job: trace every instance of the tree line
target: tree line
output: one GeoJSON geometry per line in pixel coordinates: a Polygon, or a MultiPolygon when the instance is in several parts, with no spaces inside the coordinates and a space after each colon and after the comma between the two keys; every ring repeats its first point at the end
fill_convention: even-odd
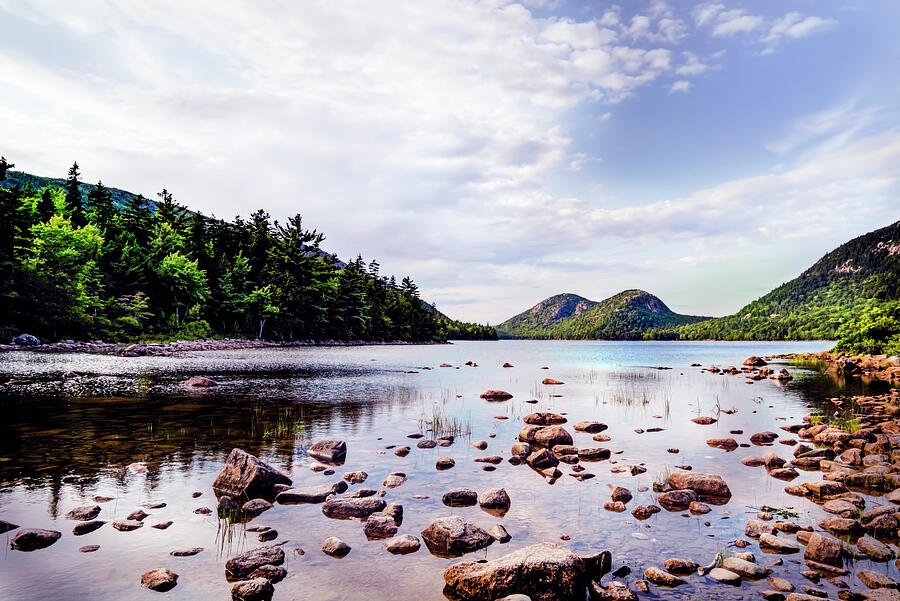
{"type": "Polygon", "coordinates": [[[364,261],[361,256],[346,264],[321,249],[324,234],[305,227],[299,213],[280,224],[261,208],[248,217],[227,221],[188,210],[165,188],[152,200],[131,193],[114,203],[112,191],[101,183],[84,187],[77,162],[72,165],[63,186],[4,183],[14,164],[0,159],[0,267],[0,332],[6,337],[24,331],[51,339],[143,340],[235,336],[281,340],[440,341],[448,339],[496,339],[493,327],[450,320],[422,300],[414,280],[382,276],[377,260],[364,261]]]}

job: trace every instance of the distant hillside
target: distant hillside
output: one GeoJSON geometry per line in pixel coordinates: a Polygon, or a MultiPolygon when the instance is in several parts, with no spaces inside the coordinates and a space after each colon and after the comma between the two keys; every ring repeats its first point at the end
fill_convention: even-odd
{"type": "Polygon", "coordinates": [[[733,315],[681,327],[666,333],[659,332],[660,337],[675,337],[685,339],[836,339],[839,327],[865,312],[886,302],[900,300],[900,221],[853,239],[827,254],[799,276],[744,307],[733,315]]]}
{"type": "MultiPolygon", "coordinates": [[[[36,190],[41,190],[46,187],[53,187],[64,188],[65,180],[61,178],[53,178],[40,176],[18,171],[7,171],[6,180],[0,183],[0,187],[11,189],[17,186],[23,190],[29,185],[36,190]]],[[[127,200],[135,194],[116,188],[107,188],[110,192],[113,203],[120,211],[125,205],[127,200]]],[[[83,197],[87,197],[90,191],[96,188],[95,184],[82,183],[79,187],[83,197]]],[[[151,198],[147,198],[148,204],[151,211],[155,211],[156,205],[151,198]]]]}
{"type": "Polygon", "coordinates": [[[510,338],[565,339],[641,339],[647,331],[656,328],[669,328],[708,319],[703,317],[681,315],[673,312],[657,297],[642,290],[632,289],[623,292],[599,302],[593,301],[574,294],[561,294],[545,299],[530,309],[496,326],[498,336],[510,338]]]}

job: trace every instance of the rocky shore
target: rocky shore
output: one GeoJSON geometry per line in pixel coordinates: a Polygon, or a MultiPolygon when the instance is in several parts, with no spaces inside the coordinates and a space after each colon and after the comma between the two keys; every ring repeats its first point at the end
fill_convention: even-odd
{"type": "Polygon", "coordinates": [[[0,344],[0,352],[27,351],[53,353],[90,353],[130,357],[147,356],[173,357],[185,352],[271,348],[281,348],[319,346],[359,346],[425,344],[442,344],[434,342],[372,341],[353,340],[349,341],[333,340],[274,341],[245,339],[205,339],[152,343],[123,343],[105,342],[100,340],[86,341],[63,340],[55,342],[43,341],[32,335],[24,334],[18,336],[9,344],[0,344]]]}
{"type": "Polygon", "coordinates": [[[818,353],[807,353],[778,355],[771,357],[803,362],[821,363],[828,372],[841,377],[860,378],[870,380],[879,380],[891,382],[900,382],[900,357],[883,355],[851,355],[839,352],[825,351],[818,353]]]}

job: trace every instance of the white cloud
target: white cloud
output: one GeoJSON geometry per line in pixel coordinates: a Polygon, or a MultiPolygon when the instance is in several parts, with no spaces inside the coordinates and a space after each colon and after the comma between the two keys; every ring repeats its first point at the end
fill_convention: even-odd
{"type": "Polygon", "coordinates": [[[670,88],[670,93],[677,93],[675,92],[683,93],[687,93],[691,90],[692,86],[692,82],[685,80],[679,80],[674,82],[670,88]]]}
{"type": "Polygon", "coordinates": [[[715,25],[712,32],[713,36],[730,36],[736,34],[749,32],[757,29],[763,24],[764,20],[762,16],[747,14],[743,9],[733,9],[718,13],[715,25]]]}
{"type": "Polygon", "coordinates": [[[684,51],[682,54],[685,62],[675,69],[676,74],[684,76],[698,76],[704,74],[710,69],[710,65],[702,61],[695,53],[688,51],[684,51]]]}
{"type": "Polygon", "coordinates": [[[786,38],[797,39],[829,30],[837,25],[837,21],[833,19],[814,16],[803,17],[799,12],[790,12],[774,22],[771,26],[767,35],[761,40],[766,46],[763,53],[768,54],[773,52],[780,41],[786,38]]]}

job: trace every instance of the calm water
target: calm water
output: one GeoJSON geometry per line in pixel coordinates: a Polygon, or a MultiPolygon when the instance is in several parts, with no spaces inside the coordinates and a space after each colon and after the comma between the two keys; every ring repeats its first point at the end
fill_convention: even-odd
{"type": "MultiPolygon", "coordinates": [[[[836,384],[817,372],[789,365],[796,379],[785,387],[769,380],[747,385],[743,377],[706,374],[689,364],[739,365],[749,355],[824,350],[828,343],[653,343],[505,341],[463,342],[452,345],[275,349],[193,353],[173,359],[15,353],[0,355],[0,382],[13,378],[32,381],[23,395],[10,385],[0,396],[0,518],[20,525],[61,530],[64,536],[53,546],[33,553],[0,550],[0,598],[15,600],[71,598],[112,599],[156,599],[159,594],[140,587],[141,573],[162,566],[179,573],[178,586],[164,595],[168,599],[229,599],[223,564],[233,554],[259,545],[255,535],[235,526],[224,538],[217,517],[195,515],[194,508],[216,505],[211,485],[228,452],[237,445],[284,469],[299,487],[336,481],[344,471],[365,470],[370,476],[364,487],[378,488],[389,472],[405,471],[409,481],[385,497],[403,504],[406,514],[399,532],[417,535],[436,517],[459,513],[486,529],[499,521],[514,538],[467,557],[491,559],[536,542],[557,541],[579,552],[612,549],[615,567],[626,564],[638,574],[670,557],[691,558],[705,565],[743,533],[744,524],[761,504],[795,507],[801,524],[816,524],[826,515],[814,503],[784,494],[784,484],[740,463],[742,456],[773,450],[789,458],[791,447],[739,449],[731,453],[707,447],[704,440],[743,428],[739,442],[748,442],[750,434],[796,421],[810,411],[804,404],[837,391],[836,384]],[[471,460],[486,453],[507,457],[526,414],[536,410],[565,411],[570,423],[589,418],[609,423],[610,443],[595,443],[589,434],[574,433],[576,446],[604,446],[624,451],[609,461],[582,464],[598,477],[581,483],[565,475],[552,487],[530,468],[503,463],[490,473],[471,460]],[[664,511],[645,522],[603,510],[611,482],[630,488],[636,497],[628,506],[653,503],[652,482],[680,463],[724,476],[734,495],[730,502],[699,518],[664,511]],[[97,518],[111,522],[150,502],[167,502],[166,508],[150,510],[144,529],[119,533],[108,524],[89,535],[74,537],[66,512],[97,495],[113,497],[97,518]],[[498,519],[475,507],[450,509],[441,504],[441,493],[459,485],[479,490],[503,485],[513,504],[507,516],[498,519]],[[472,431],[449,448],[419,449],[406,435],[420,430],[435,413],[472,431]],[[347,463],[332,477],[310,471],[306,447],[326,435],[348,441],[347,463]],[[187,392],[177,385],[186,375],[207,375],[221,383],[209,391],[187,392]],[[691,417],[713,414],[717,408],[738,410],[710,427],[692,424],[691,417]],[[478,397],[487,388],[500,388],[515,395],[509,402],[488,403],[478,397]],[[644,464],[648,471],[638,477],[609,471],[617,464],[644,464]],[[377,452],[392,444],[414,447],[406,458],[377,452]],[[457,467],[440,473],[433,468],[436,457],[453,456],[457,467]],[[171,549],[205,547],[195,557],[170,557],[171,549]],[[129,474],[123,467],[135,461],[147,462],[147,474],[129,474]],[[81,381],[59,384],[62,372],[81,373],[81,381]],[[467,444],[480,438],[490,443],[484,453],[467,444]],[[169,530],[150,529],[151,523],[173,520],[169,530]],[[566,382],[564,386],[542,386],[545,376],[566,382]],[[635,428],[664,427],[663,432],[636,434],[635,428]],[[79,546],[100,544],[96,553],[78,553],[79,546]]],[[[367,541],[360,522],[327,519],[318,505],[276,506],[251,522],[276,528],[287,556],[288,577],[276,586],[275,599],[442,600],[442,570],[455,561],[432,556],[425,547],[413,555],[391,556],[378,541],[367,541]],[[331,535],[350,543],[353,552],[338,561],[321,553],[320,544],[331,535]]],[[[697,576],[665,598],[757,598],[766,581],[730,589],[697,576]]],[[[775,574],[805,585],[788,557],[775,574]]],[[[816,472],[802,472],[796,483],[820,478],[816,472]]],[[[897,577],[893,563],[875,568],[897,577]]]]}

